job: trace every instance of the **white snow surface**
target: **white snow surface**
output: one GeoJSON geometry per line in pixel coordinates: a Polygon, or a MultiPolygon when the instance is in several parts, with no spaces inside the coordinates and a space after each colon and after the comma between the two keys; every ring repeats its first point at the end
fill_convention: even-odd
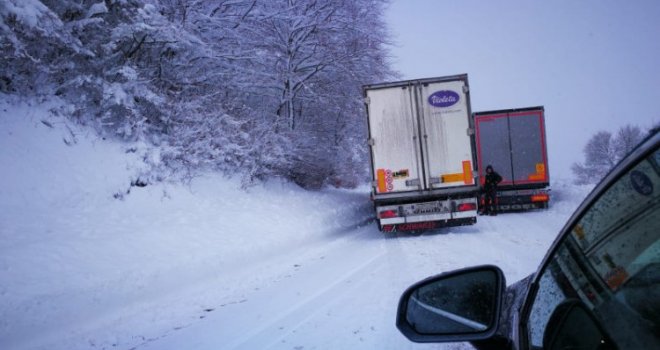
{"type": "Polygon", "coordinates": [[[479,218],[477,225],[439,230],[419,235],[385,235],[377,230],[367,187],[352,191],[328,189],[314,193],[277,180],[245,190],[240,188],[240,181],[215,174],[202,175],[185,184],[161,183],[127,189],[144,168],[143,159],[151,155],[144,144],[124,144],[103,140],[81,127],[74,126],[49,111],[53,104],[11,100],[0,94],[0,320],[0,349],[374,349],[471,348],[468,344],[419,345],[407,341],[394,326],[398,298],[407,286],[425,277],[450,270],[480,264],[500,265],[510,284],[535,271],[559,230],[590,189],[554,180],[550,210],[479,218]],[[123,192],[123,199],[113,196],[123,192]]]}

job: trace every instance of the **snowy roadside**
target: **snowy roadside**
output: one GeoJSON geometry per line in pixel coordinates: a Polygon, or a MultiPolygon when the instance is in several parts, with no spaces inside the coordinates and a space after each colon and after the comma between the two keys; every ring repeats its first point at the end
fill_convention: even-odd
{"type": "MultiPolygon", "coordinates": [[[[18,348],[44,345],[87,328],[102,327],[103,322],[143,308],[142,304],[189,287],[198,280],[226,278],[230,292],[249,287],[261,281],[248,281],[232,275],[231,270],[256,265],[266,254],[289,249],[337,230],[361,224],[370,216],[368,198],[360,194],[341,191],[306,192],[292,185],[275,182],[244,192],[239,182],[214,174],[195,179],[188,185],[162,184],[140,188],[136,187],[122,200],[113,198],[114,193],[123,192],[139,173],[141,165],[138,152],[125,152],[129,147],[97,139],[78,130],[62,128],[48,115],[47,106],[8,105],[5,101],[0,120],[0,162],[6,168],[0,175],[0,315],[0,348],[18,348]],[[77,142],[68,146],[63,140],[74,135],[77,142]]],[[[255,276],[257,280],[279,273],[276,266],[255,276]]],[[[181,312],[190,313],[189,305],[180,305],[181,312]]],[[[175,305],[169,312],[176,318],[178,309],[175,305]]],[[[202,297],[190,303],[204,303],[202,297]]],[[[205,305],[198,305],[195,310],[203,310],[205,305]]]]}

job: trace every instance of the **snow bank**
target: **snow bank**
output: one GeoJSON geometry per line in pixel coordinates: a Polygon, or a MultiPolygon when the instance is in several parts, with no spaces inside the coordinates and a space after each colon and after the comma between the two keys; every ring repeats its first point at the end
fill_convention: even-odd
{"type": "MultiPolygon", "coordinates": [[[[71,125],[49,112],[55,103],[39,104],[11,101],[3,97],[0,106],[0,162],[4,167],[0,175],[0,281],[0,348],[38,348],[58,344],[63,348],[75,348],[62,340],[92,329],[103,329],[104,323],[117,321],[117,315],[124,316],[141,311],[145,302],[174,293],[195,283],[241,266],[253,263],[273,251],[281,251],[342,228],[357,225],[370,215],[368,200],[362,195],[330,191],[310,193],[291,185],[274,181],[246,192],[240,189],[240,181],[211,174],[194,179],[188,185],[160,184],[143,187],[129,187],[146,166],[142,160],[148,152],[143,145],[103,141],[84,129],[71,125]],[[116,194],[123,194],[123,199],[114,198],[116,194]],[[353,202],[345,203],[346,198],[354,198],[353,202]]],[[[171,313],[186,312],[188,304],[180,308],[172,307],[171,313]]]]}

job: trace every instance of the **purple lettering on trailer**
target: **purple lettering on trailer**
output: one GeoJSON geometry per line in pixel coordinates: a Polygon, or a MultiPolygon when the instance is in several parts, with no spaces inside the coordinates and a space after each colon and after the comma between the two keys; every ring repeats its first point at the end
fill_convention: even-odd
{"type": "Polygon", "coordinates": [[[432,94],[428,97],[428,103],[435,107],[449,107],[454,105],[460,100],[460,96],[456,92],[448,90],[440,90],[442,91],[437,91],[432,94]]]}

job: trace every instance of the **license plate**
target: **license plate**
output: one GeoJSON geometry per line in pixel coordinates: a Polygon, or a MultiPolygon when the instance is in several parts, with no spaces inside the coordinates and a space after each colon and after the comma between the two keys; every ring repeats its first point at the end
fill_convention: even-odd
{"type": "Polygon", "coordinates": [[[439,213],[444,211],[442,206],[439,203],[435,202],[433,203],[426,203],[410,205],[406,211],[409,215],[417,215],[428,214],[439,213]]]}

